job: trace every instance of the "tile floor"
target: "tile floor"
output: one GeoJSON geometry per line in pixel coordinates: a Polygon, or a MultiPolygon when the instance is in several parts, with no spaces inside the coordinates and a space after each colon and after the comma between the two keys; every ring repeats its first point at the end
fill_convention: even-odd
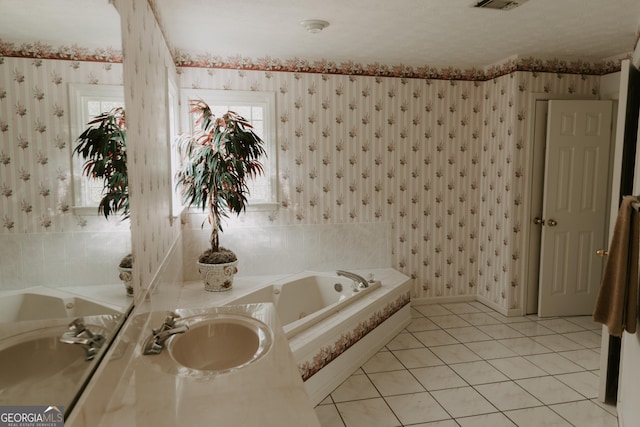
{"type": "Polygon", "coordinates": [[[617,426],[615,406],[601,404],[597,399],[601,325],[591,321],[590,317],[542,318],[535,316],[507,318],[478,302],[447,304],[413,305],[413,322],[392,340],[317,406],[316,411],[323,427],[390,427],[394,426],[439,427],[519,426],[523,427],[572,426],[582,427],[617,426]]]}

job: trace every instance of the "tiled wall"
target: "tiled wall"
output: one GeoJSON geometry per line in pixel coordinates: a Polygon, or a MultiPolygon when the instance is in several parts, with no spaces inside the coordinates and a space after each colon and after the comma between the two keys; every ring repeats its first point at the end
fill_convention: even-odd
{"type": "Polygon", "coordinates": [[[130,251],[129,226],[115,218],[106,221],[102,216],[93,215],[79,216],[73,212],[71,186],[71,151],[74,145],[70,133],[70,109],[68,97],[68,83],[122,84],[122,64],[113,63],[0,57],[0,219],[2,226],[0,233],[0,290],[17,289],[39,285],[58,286],[104,284],[119,282],[116,266],[120,258],[130,251]]]}
{"type": "MultiPolygon", "coordinates": [[[[528,213],[530,161],[529,125],[533,115],[529,105],[531,93],[544,92],[562,95],[598,94],[599,77],[570,74],[516,72],[484,82],[436,80],[194,68],[181,68],[181,88],[276,91],[278,127],[279,209],[264,217],[255,216],[246,223],[264,227],[294,225],[341,225],[388,222],[392,224],[392,266],[415,279],[411,295],[415,298],[478,295],[506,310],[521,308],[528,213]]],[[[205,246],[206,238],[195,238],[200,249],[205,246]]]]}

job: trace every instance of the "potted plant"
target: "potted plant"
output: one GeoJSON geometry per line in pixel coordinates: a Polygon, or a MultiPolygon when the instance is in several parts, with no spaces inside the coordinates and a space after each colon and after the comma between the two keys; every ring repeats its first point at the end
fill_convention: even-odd
{"type": "Polygon", "coordinates": [[[185,206],[196,206],[207,212],[207,221],[211,225],[210,246],[198,259],[198,268],[203,277],[206,291],[225,291],[231,289],[234,275],[237,271],[237,257],[232,251],[220,246],[219,235],[222,231],[222,219],[228,217],[228,213],[234,213],[238,215],[245,210],[249,191],[247,180],[262,174],[264,169],[258,159],[266,154],[263,140],[253,132],[251,124],[244,118],[232,111],[228,111],[220,117],[215,117],[207,103],[201,100],[193,100],[190,105],[190,112],[196,116],[195,129],[193,135],[180,135],[179,140],[179,150],[183,158],[183,163],[176,175],[176,185],[180,189],[185,206]]]}
{"type": "MultiPolygon", "coordinates": [[[[127,166],[126,139],[126,127],[125,112],[123,108],[116,108],[99,115],[89,122],[88,126],[78,138],[78,143],[73,152],[84,159],[82,174],[88,177],[101,180],[103,185],[102,197],[99,203],[98,210],[107,220],[110,215],[120,214],[123,220],[130,218],[127,166]]],[[[132,255],[128,254],[120,261],[119,268],[120,272],[119,277],[124,282],[128,296],[133,296],[132,275],[132,255]]]]}

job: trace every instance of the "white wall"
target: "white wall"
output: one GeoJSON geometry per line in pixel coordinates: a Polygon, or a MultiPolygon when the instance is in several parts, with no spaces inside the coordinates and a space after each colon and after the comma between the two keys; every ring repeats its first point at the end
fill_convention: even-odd
{"type": "MultiPolygon", "coordinates": [[[[637,404],[640,400],[640,332],[637,332],[632,335],[625,332],[622,339],[621,361],[620,366],[618,397],[618,413],[619,425],[622,427],[630,427],[638,425],[638,420],[640,420],[640,405],[637,404]]],[[[640,194],[640,164],[636,155],[636,162],[634,182],[634,194],[640,194]]],[[[636,67],[640,67],[640,45],[636,45],[633,62],[636,67]]],[[[640,331],[640,321],[636,329],[640,331]]]]}

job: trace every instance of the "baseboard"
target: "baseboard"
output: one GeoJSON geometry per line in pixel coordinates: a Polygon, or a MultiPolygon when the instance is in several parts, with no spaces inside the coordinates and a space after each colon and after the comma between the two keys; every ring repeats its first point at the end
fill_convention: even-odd
{"type": "Polygon", "coordinates": [[[508,309],[504,308],[484,297],[472,295],[470,296],[450,296],[442,297],[420,298],[411,298],[411,305],[432,304],[441,304],[477,301],[491,308],[504,316],[510,317],[523,316],[524,314],[523,309],[520,308],[516,309],[508,309]]]}
{"type": "Polygon", "coordinates": [[[427,304],[434,304],[453,303],[475,301],[477,296],[471,295],[464,295],[462,296],[444,296],[440,297],[420,298],[412,298],[410,302],[414,305],[427,304]]]}

